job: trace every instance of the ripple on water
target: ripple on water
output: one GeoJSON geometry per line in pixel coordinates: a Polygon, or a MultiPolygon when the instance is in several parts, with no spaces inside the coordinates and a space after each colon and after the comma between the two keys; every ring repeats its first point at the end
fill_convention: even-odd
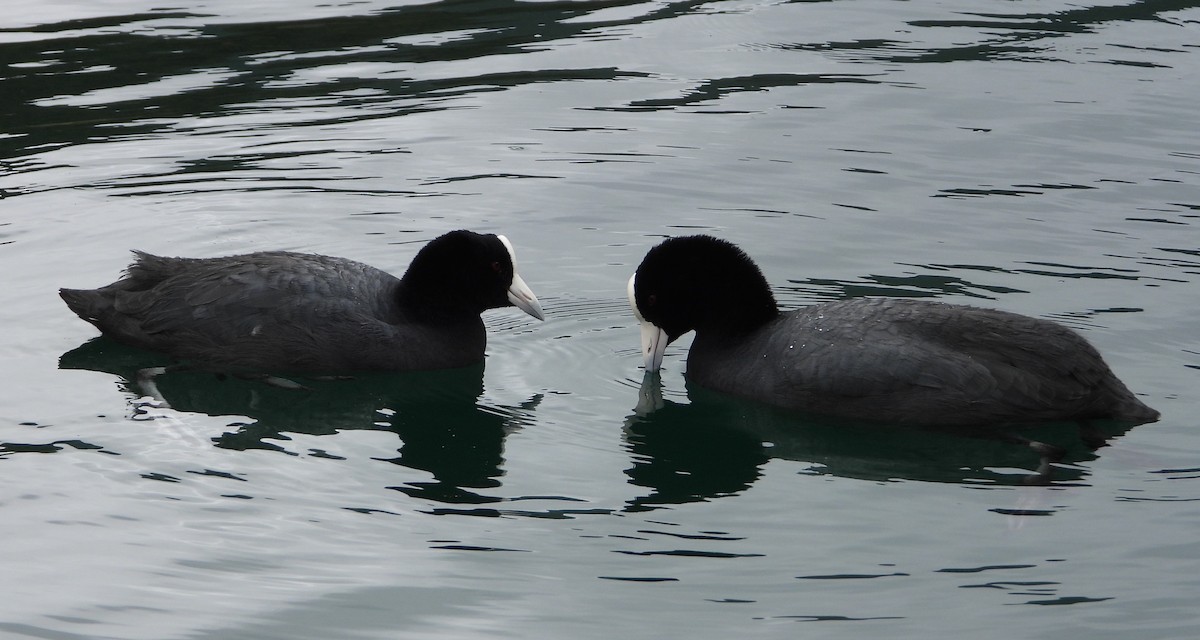
{"type": "Polygon", "coordinates": [[[489,388],[535,388],[543,392],[606,397],[626,395],[628,376],[640,366],[640,343],[636,324],[625,298],[600,299],[553,296],[542,299],[547,320],[539,322],[511,314],[489,314],[487,321],[490,334],[488,369],[489,388]]]}

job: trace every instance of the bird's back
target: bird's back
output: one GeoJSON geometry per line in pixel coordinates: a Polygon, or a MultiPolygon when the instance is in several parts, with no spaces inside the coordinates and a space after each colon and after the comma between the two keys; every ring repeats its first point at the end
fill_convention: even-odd
{"type": "Polygon", "coordinates": [[[359,368],[407,368],[396,362],[390,367],[378,360],[396,356],[382,352],[405,338],[395,325],[405,318],[395,299],[399,279],[367,265],[342,258],[284,252],[266,252],[218,258],[168,258],[135,251],[137,258],[120,281],[95,290],[62,289],[59,294],[73,311],[111,337],[130,344],[226,368],[293,370],[359,368]]]}
{"type": "Polygon", "coordinates": [[[688,358],[688,377],[705,386],[795,409],[859,419],[922,424],[979,424],[1099,418],[1146,423],[1159,415],[1141,402],[1114,376],[1097,351],[1078,334],[1056,323],[1002,311],[921,301],[885,298],[848,300],[817,305],[786,314],[736,341],[698,334],[688,358]]]}

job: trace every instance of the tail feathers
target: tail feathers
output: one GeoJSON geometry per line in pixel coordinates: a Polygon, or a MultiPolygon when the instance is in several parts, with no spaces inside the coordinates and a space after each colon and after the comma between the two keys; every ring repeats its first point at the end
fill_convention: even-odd
{"type": "Polygon", "coordinates": [[[93,325],[108,337],[124,343],[144,348],[155,349],[158,345],[152,334],[148,334],[143,327],[140,317],[136,314],[131,315],[123,312],[124,305],[121,300],[123,293],[106,287],[95,290],[59,289],[60,296],[71,310],[82,319],[93,325]]]}
{"type": "Polygon", "coordinates": [[[1127,400],[1120,405],[1116,407],[1113,413],[1116,420],[1123,422],[1129,422],[1135,424],[1143,424],[1157,421],[1160,417],[1160,412],[1150,407],[1131,395],[1127,400]]]}
{"type": "Polygon", "coordinates": [[[1110,372],[1105,384],[1097,397],[1105,399],[1106,408],[1100,417],[1134,425],[1155,422],[1160,418],[1160,412],[1147,405],[1137,398],[1133,392],[1110,372]]]}
{"type": "Polygon", "coordinates": [[[142,324],[146,305],[153,302],[154,296],[145,294],[175,273],[181,263],[190,259],[166,258],[134,250],[135,259],[120,280],[97,289],[59,289],[59,295],[73,312],[82,319],[92,324],[111,337],[141,346],[152,346],[154,341],[146,332],[142,324]]]}
{"type": "Polygon", "coordinates": [[[77,289],[61,288],[58,293],[70,309],[81,318],[104,330],[109,329],[105,325],[120,322],[122,316],[130,312],[129,307],[135,304],[139,297],[131,294],[152,289],[177,270],[179,262],[187,259],[165,258],[134,249],[135,259],[125,271],[124,278],[98,289],[77,289]]]}
{"type": "Polygon", "coordinates": [[[62,288],[58,291],[60,296],[71,310],[82,319],[96,325],[108,310],[112,309],[112,300],[95,290],[86,290],[62,288]]]}
{"type": "Polygon", "coordinates": [[[164,257],[133,249],[134,260],[125,271],[125,276],[120,282],[126,291],[140,291],[150,289],[184,269],[190,264],[200,262],[200,259],[188,258],[164,257]]]}

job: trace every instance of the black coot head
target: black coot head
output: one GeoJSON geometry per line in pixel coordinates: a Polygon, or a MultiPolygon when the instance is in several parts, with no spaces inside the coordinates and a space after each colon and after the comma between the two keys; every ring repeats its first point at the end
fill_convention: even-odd
{"type": "Polygon", "coordinates": [[[437,300],[438,306],[477,314],[483,310],[512,305],[539,319],[544,319],[538,300],[517,272],[515,254],[510,242],[503,235],[481,234],[459,229],[445,234],[430,242],[417,254],[404,277],[405,284],[425,300],[437,300]]]}
{"type": "Polygon", "coordinates": [[[649,251],[638,268],[630,284],[630,298],[635,311],[642,319],[662,329],[672,341],[691,330],[712,326],[720,329],[735,330],[748,323],[756,323],[776,311],[775,303],[765,279],[756,265],[742,250],[730,242],[707,235],[694,235],[667,239],[649,251]]]}
{"type": "Polygon", "coordinates": [[[768,284],[753,261],[732,243],[709,236],[699,235],[668,239],[649,251],[628,284],[628,296],[634,312],[641,323],[642,349],[646,372],[654,372],[659,369],[667,345],[690,330],[728,336],[750,330],[769,320],[778,312],[768,284]]]}

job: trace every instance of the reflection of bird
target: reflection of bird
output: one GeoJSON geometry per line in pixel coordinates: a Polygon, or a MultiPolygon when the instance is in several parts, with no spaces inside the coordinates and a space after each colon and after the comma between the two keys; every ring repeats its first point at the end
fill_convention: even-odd
{"type": "Polygon", "coordinates": [[[735,495],[749,488],[758,478],[769,457],[763,443],[756,434],[739,427],[740,412],[735,408],[715,404],[693,405],[663,400],[659,375],[651,373],[646,375],[639,390],[639,401],[633,412],[626,420],[623,432],[633,463],[625,472],[631,484],[652,489],[651,493],[631,500],[626,510],[635,512],[653,509],[656,505],[681,504],[735,495]]]}
{"type": "MultiPolygon", "coordinates": [[[[219,373],[185,371],[161,377],[154,391],[176,411],[165,415],[173,417],[188,412],[237,417],[225,432],[202,440],[221,448],[235,450],[273,450],[299,455],[338,459],[339,434],[361,430],[393,432],[400,440],[397,455],[371,458],[425,472],[392,489],[438,502],[480,504],[501,500],[472,490],[478,488],[497,488],[502,484],[505,437],[531,424],[542,397],[540,393],[515,404],[500,404],[484,399],[484,364],[437,371],[359,373],[351,380],[334,377],[305,378],[306,391],[302,392],[250,382],[219,373]],[[322,437],[328,444],[309,438],[293,438],[294,433],[322,437]]],[[[163,359],[158,355],[98,337],[60,357],[60,368],[109,372],[124,377],[123,387],[140,397],[146,390],[137,372],[163,359]]],[[[154,417],[156,426],[165,416],[155,414],[159,404],[147,404],[144,398],[131,401],[137,414],[154,417]]]]}
{"type": "MultiPolygon", "coordinates": [[[[899,480],[977,484],[1041,484],[1079,481],[1086,473],[1085,467],[1052,465],[1048,455],[1033,459],[1027,449],[1011,445],[1012,435],[987,426],[963,427],[910,426],[815,416],[742,399],[687,384],[687,403],[663,399],[661,379],[657,373],[646,373],[641,385],[637,405],[626,419],[623,431],[633,464],[627,471],[631,484],[654,488],[653,494],[635,499],[630,505],[645,506],[708,499],[739,493],[755,481],[769,458],[804,463],[803,475],[825,475],[883,482],[899,480]]],[[[1104,443],[1079,441],[1075,424],[1038,424],[1038,437],[1057,446],[1043,445],[1063,461],[1073,463],[1095,459],[1094,447],[1104,443]]],[[[1106,423],[1100,436],[1106,439],[1124,434],[1129,425],[1106,423]]]]}
{"type": "Polygon", "coordinates": [[[367,265],[341,258],[284,252],[266,252],[210,259],[163,258],[140,252],[122,280],[95,290],[62,289],[59,293],[75,313],[118,341],[166,353],[201,368],[240,372],[336,372],[374,370],[422,370],[461,367],[483,361],[486,339],[480,312],[512,304],[541,320],[541,304],[517,273],[513,248],[505,237],[456,230],[432,241],[418,252],[404,276],[399,279],[367,265]]]}
{"type": "Polygon", "coordinates": [[[978,425],[1100,419],[1139,423],[1157,420],[1159,413],[1142,403],[1115,377],[1096,350],[1078,334],[1056,323],[1001,311],[904,299],[853,299],[821,304],[787,313],[779,312],[766,280],[751,259],[733,244],[704,235],[669,239],[649,251],[629,283],[630,302],[643,325],[643,350],[647,371],[657,371],[666,345],[691,329],[697,332],[688,357],[687,378],[700,386],[786,408],[847,418],[926,425],[978,425]]]}
{"type": "Polygon", "coordinates": [[[498,502],[503,498],[482,494],[471,489],[493,489],[501,486],[501,478],[504,474],[504,447],[507,436],[529,425],[542,397],[539,393],[516,405],[474,404],[444,405],[435,411],[416,406],[408,407],[389,416],[390,428],[397,432],[403,442],[397,457],[385,460],[408,468],[429,472],[432,480],[409,480],[401,486],[389,487],[410,496],[457,504],[482,504],[498,502]]]}

